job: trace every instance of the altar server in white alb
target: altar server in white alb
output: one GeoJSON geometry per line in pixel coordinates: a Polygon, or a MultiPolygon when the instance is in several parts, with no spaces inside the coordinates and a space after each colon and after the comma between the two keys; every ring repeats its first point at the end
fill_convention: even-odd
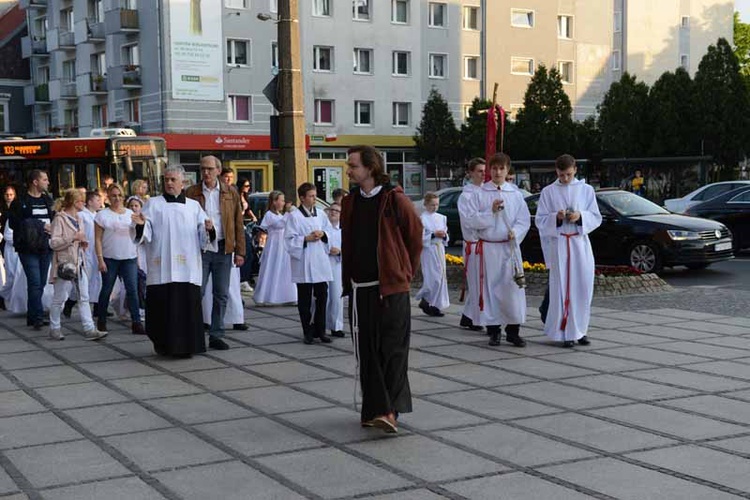
{"type": "Polygon", "coordinates": [[[479,311],[477,316],[471,318],[474,324],[485,326],[490,337],[489,345],[496,346],[500,344],[501,326],[505,324],[506,340],[517,347],[524,347],[526,343],[520,336],[520,325],[526,322],[526,300],[525,291],[515,282],[514,277],[522,265],[520,249],[520,243],[526,235],[530,226],[530,214],[522,194],[516,187],[505,181],[510,165],[510,157],[503,153],[496,153],[489,161],[491,180],[483,184],[481,190],[476,193],[479,211],[477,226],[479,230],[479,239],[474,252],[481,263],[478,296],[479,311]]]}
{"type": "Polygon", "coordinates": [[[141,213],[132,215],[135,239],[145,245],[147,258],[146,331],[158,354],[185,358],[206,350],[202,324],[201,287],[203,279],[202,264],[202,249],[217,237],[213,224],[197,201],[187,198],[182,191],[185,170],[181,165],[167,167],[164,171],[164,194],[150,199],[141,213]]]}
{"type": "Polygon", "coordinates": [[[549,270],[549,282],[550,302],[544,332],[553,340],[563,342],[563,347],[572,347],[577,340],[580,345],[588,345],[587,331],[590,319],[590,307],[593,295],[595,268],[594,258],[588,234],[598,228],[602,220],[593,188],[575,177],[577,171],[574,158],[566,154],[556,158],[556,181],[541,191],[535,222],[539,230],[546,265],[549,270]]]}
{"type": "Polygon", "coordinates": [[[465,300],[463,312],[460,321],[460,326],[474,331],[484,330],[482,326],[474,324],[471,318],[478,317],[479,312],[478,297],[480,270],[479,260],[475,253],[477,243],[479,238],[476,226],[478,213],[477,197],[476,195],[484,181],[486,165],[485,158],[474,158],[467,164],[467,174],[469,182],[464,186],[457,203],[464,246],[463,256],[464,262],[464,287],[461,293],[461,300],[465,300]]]}
{"type": "Polygon", "coordinates": [[[328,241],[329,259],[331,266],[333,278],[328,284],[328,295],[326,328],[331,331],[331,335],[335,337],[344,337],[345,335],[343,331],[344,319],[343,313],[344,307],[342,279],[341,246],[341,230],[340,225],[341,205],[335,202],[325,210],[328,215],[330,225],[330,229],[328,241]]]}
{"type": "Polygon", "coordinates": [[[287,220],[284,238],[286,247],[291,259],[292,281],[297,284],[298,310],[302,324],[305,344],[312,344],[317,336],[322,343],[329,343],[333,340],[326,333],[326,311],[328,295],[328,284],[333,278],[328,252],[328,240],[331,226],[323,211],[318,211],[315,206],[317,192],[313,184],[307,182],[299,185],[298,192],[300,203],[299,209],[291,213],[287,220]]]}
{"type": "Polygon", "coordinates": [[[439,197],[434,193],[427,193],[424,198],[424,211],[420,217],[423,227],[423,247],[421,255],[421,266],[423,283],[415,298],[420,301],[419,306],[427,315],[440,317],[445,315],[440,311],[448,308],[450,304],[447,286],[445,263],[445,249],[449,240],[446,216],[437,213],[439,205],[439,197]]]}
{"type": "Polygon", "coordinates": [[[276,190],[269,193],[268,206],[260,225],[261,229],[266,231],[267,237],[260,259],[260,267],[253,298],[256,305],[269,306],[297,303],[297,290],[291,279],[291,267],[290,258],[284,244],[284,231],[289,214],[284,212],[285,208],[285,195],[280,191],[276,190]]]}

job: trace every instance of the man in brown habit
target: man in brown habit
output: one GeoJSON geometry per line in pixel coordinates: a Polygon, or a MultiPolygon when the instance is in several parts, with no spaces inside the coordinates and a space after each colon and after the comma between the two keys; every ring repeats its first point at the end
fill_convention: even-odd
{"type": "Polygon", "coordinates": [[[342,235],[342,272],[343,290],[350,298],[350,317],[362,391],[361,424],[366,427],[377,427],[388,433],[396,433],[398,414],[412,411],[411,393],[407,376],[411,318],[410,283],[418,267],[422,246],[422,225],[411,203],[400,187],[391,185],[389,176],[385,172],[383,157],[379,151],[369,146],[355,146],[348,151],[347,173],[352,183],[358,186],[343,201],[341,221],[342,235]]]}

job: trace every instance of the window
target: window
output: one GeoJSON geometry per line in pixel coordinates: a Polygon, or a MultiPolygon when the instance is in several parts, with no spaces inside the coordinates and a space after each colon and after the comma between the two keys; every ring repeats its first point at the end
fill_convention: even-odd
{"type": "Polygon", "coordinates": [[[333,47],[314,46],[313,49],[314,53],[313,70],[321,72],[331,72],[333,69],[333,47]]]}
{"type": "Polygon", "coordinates": [[[683,54],[681,55],[680,56],[680,67],[681,67],[686,70],[689,70],[689,59],[688,55],[684,54],[683,54]]]}
{"type": "Polygon", "coordinates": [[[567,39],[573,39],[573,17],[566,15],[561,15],[557,17],[558,21],[558,38],[567,39]]]}
{"type": "Polygon", "coordinates": [[[278,68],[279,66],[279,59],[278,44],[276,41],[272,41],[271,44],[271,64],[272,68],[278,68]]]}
{"type": "Polygon", "coordinates": [[[97,128],[106,127],[108,123],[107,112],[107,105],[105,104],[103,105],[96,105],[92,106],[91,110],[92,114],[92,119],[91,123],[93,128],[97,128]]]}
{"type": "Polygon", "coordinates": [[[315,107],[314,120],[315,125],[334,125],[334,117],[333,113],[334,109],[334,100],[329,100],[317,99],[314,102],[315,107]]]}
{"type": "Polygon", "coordinates": [[[248,66],[250,63],[250,59],[249,55],[250,51],[250,40],[227,39],[226,44],[226,60],[228,65],[235,65],[248,66]]]}
{"type": "Polygon", "coordinates": [[[615,11],[613,16],[614,30],[615,33],[618,33],[622,31],[622,12],[620,11],[615,11]]]}
{"type": "Polygon", "coordinates": [[[393,105],[393,123],[392,121],[394,127],[408,127],[410,123],[411,107],[411,103],[403,102],[394,102],[393,105]]]}
{"type": "Polygon", "coordinates": [[[515,74],[526,75],[533,75],[534,71],[534,60],[530,58],[512,57],[511,60],[511,73],[515,74]]]}
{"type": "Polygon", "coordinates": [[[71,83],[75,82],[75,60],[67,60],[62,62],[62,79],[63,83],[71,83]]]}
{"type": "Polygon", "coordinates": [[[331,0],[313,0],[313,15],[316,16],[330,17],[332,15],[331,10],[331,0]]]}
{"type": "Polygon", "coordinates": [[[404,24],[408,24],[409,20],[409,0],[391,0],[391,21],[394,23],[404,24]]]}
{"type": "Polygon", "coordinates": [[[511,9],[511,25],[515,27],[530,28],[534,28],[534,11],[518,9],[511,9]]]}
{"type": "Polygon", "coordinates": [[[88,0],[88,17],[89,23],[99,23],[104,21],[104,4],[102,0],[88,0]]]}
{"type": "Polygon", "coordinates": [[[370,6],[371,0],[353,0],[353,20],[368,21],[370,20],[370,6]]]}
{"type": "Polygon", "coordinates": [[[353,69],[354,73],[363,74],[372,74],[372,69],[373,53],[372,49],[355,48],[353,52],[354,62],[354,67],[353,69]]]}
{"type": "Polygon", "coordinates": [[[372,102],[368,101],[355,101],[355,125],[372,125],[373,121],[373,111],[374,107],[372,102]]]}
{"type": "Polygon", "coordinates": [[[392,74],[396,76],[410,76],[411,56],[410,52],[402,51],[393,51],[392,56],[392,74]]]}
{"type": "Polygon", "coordinates": [[[447,63],[446,65],[447,54],[429,54],[429,78],[446,78],[447,63]]]}
{"type": "Polygon", "coordinates": [[[463,107],[463,114],[464,120],[468,120],[470,117],[470,112],[472,108],[472,105],[468,104],[464,104],[463,107]]]}
{"type": "Polygon", "coordinates": [[[447,4],[443,3],[431,2],[429,4],[429,27],[447,27],[447,4]]]}
{"type": "Polygon", "coordinates": [[[573,62],[569,61],[558,61],[558,71],[560,74],[561,79],[564,84],[569,84],[573,83],[573,62]]]}
{"type": "Polygon", "coordinates": [[[97,75],[106,75],[106,57],[104,52],[95,54],[91,55],[91,70],[92,74],[97,75]]]}
{"type": "Polygon", "coordinates": [[[464,78],[474,80],[479,79],[479,57],[475,56],[465,56],[464,59],[464,78]]]}
{"type": "Polygon", "coordinates": [[[688,29],[690,26],[690,16],[682,16],[681,19],[681,28],[684,29],[688,29]]]}
{"type": "Polygon", "coordinates": [[[33,36],[35,41],[41,41],[46,40],[46,36],[48,29],[48,24],[46,16],[41,16],[33,19],[33,36]]]}
{"type": "Polygon", "coordinates": [[[10,132],[9,119],[9,99],[3,98],[0,101],[0,132],[6,133],[10,132]]]}
{"type": "Polygon", "coordinates": [[[511,104],[510,108],[510,112],[507,118],[511,121],[516,121],[518,117],[518,115],[521,109],[523,109],[523,105],[519,104],[511,104]]]}
{"type": "Polygon", "coordinates": [[[621,66],[621,54],[619,50],[613,50],[612,53],[612,71],[616,71],[620,70],[621,66]]]}
{"type": "Polygon", "coordinates": [[[225,0],[225,7],[232,9],[250,9],[250,0],[225,0]]]}
{"type": "Polygon", "coordinates": [[[37,84],[49,83],[50,71],[48,66],[39,66],[37,69],[37,84]]]}
{"type": "Polygon", "coordinates": [[[278,0],[270,0],[269,3],[269,9],[271,13],[278,13],[278,0]]]}
{"type": "Polygon", "coordinates": [[[227,99],[228,107],[228,120],[232,122],[251,122],[251,117],[252,102],[250,96],[236,95],[228,95],[227,99]]]}
{"type": "Polygon", "coordinates": [[[140,123],[140,99],[133,99],[131,100],[126,100],[124,103],[124,109],[125,121],[131,123],[140,123]]]}
{"type": "Polygon", "coordinates": [[[123,65],[130,66],[139,66],[139,48],[137,44],[128,45],[122,46],[122,59],[123,65]]]}
{"type": "Polygon", "coordinates": [[[69,128],[74,127],[78,127],[78,108],[72,108],[70,109],[64,109],[64,125],[69,128]]]}
{"type": "Polygon", "coordinates": [[[471,6],[463,6],[463,29],[468,30],[479,30],[479,7],[471,6]]]}
{"type": "Polygon", "coordinates": [[[60,25],[61,31],[66,32],[72,32],[74,28],[74,12],[72,8],[68,9],[60,11],[60,25]]]}
{"type": "Polygon", "coordinates": [[[735,196],[728,201],[728,203],[749,203],[750,201],[750,190],[747,190],[735,196]]]}

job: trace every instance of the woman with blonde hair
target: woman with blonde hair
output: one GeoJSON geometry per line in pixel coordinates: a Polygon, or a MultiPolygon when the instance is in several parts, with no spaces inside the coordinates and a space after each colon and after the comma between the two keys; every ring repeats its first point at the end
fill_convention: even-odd
{"type": "Polygon", "coordinates": [[[53,251],[52,263],[50,273],[50,281],[53,285],[54,291],[50,312],[50,326],[49,335],[52,339],[64,340],[60,320],[63,304],[75,286],[79,297],[79,310],[85,338],[89,340],[96,340],[107,336],[106,332],[101,332],[95,328],[88,302],[88,277],[85,269],[86,263],[84,252],[88,244],[78,212],[83,209],[85,197],[78,189],[70,189],[65,192],[60,209],[52,220],[51,227],[50,246],[53,251]]]}

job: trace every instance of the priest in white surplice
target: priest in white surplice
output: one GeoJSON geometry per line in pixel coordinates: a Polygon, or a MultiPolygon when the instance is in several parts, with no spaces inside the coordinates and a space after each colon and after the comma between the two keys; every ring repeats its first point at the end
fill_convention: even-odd
{"type": "Polygon", "coordinates": [[[569,155],[562,155],[555,161],[557,180],[542,190],[537,210],[535,222],[539,231],[546,265],[549,270],[549,282],[550,302],[544,332],[553,340],[563,342],[563,347],[572,347],[576,339],[580,345],[588,345],[587,331],[590,319],[590,307],[593,295],[595,267],[594,258],[588,234],[598,228],[602,220],[597,203],[594,189],[583,181],[575,179],[576,170],[575,159],[569,155]]]}
{"type": "Polygon", "coordinates": [[[530,214],[522,194],[516,187],[505,181],[510,165],[510,157],[503,153],[498,153],[488,160],[492,179],[484,184],[476,194],[479,211],[478,219],[479,237],[475,252],[484,266],[480,273],[479,296],[479,314],[471,318],[474,324],[485,326],[490,337],[490,345],[495,346],[500,344],[500,333],[501,325],[505,325],[506,337],[507,341],[517,347],[524,347],[526,343],[520,336],[520,325],[526,321],[526,300],[525,291],[519,287],[514,280],[516,267],[522,265],[520,257],[520,243],[526,235],[530,226],[530,214]]]}
{"type": "Polygon", "coordinates": [[[164,172],[164,195],[149,199],[141,214],[133,214],[135,239],[145,245],[147,258],[146,331],[158,354],[179,357],[189,357],[196,353],[205,352],[201,302],[202,268],[201,251],[216,234],[212,223],[198,202],[186,198],[182,190],[185,169],[178,165],[167,167],[164,172]]]}

